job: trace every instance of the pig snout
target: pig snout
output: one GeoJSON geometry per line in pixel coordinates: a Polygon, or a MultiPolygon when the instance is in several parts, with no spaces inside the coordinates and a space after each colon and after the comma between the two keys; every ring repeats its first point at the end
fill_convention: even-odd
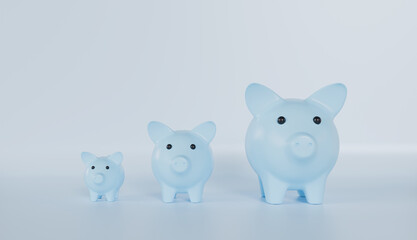
{"type": "Polygon", "coordinates": [[[184,157],[177,157],[173,159],[172,159],[171,163],[171,167],[174,171],[178,173],[182,173],[186,171],[188,169],[189,165],[188,160],[184,157]]]}
{"type": "Polygon", "coordinates": [[[296,157],[304,159],[310,157],[314,154],[316,149],[316,145],[315,140],[310,136],[305,134],[302,134],[294,136],[290,142],[290,152],[296,157]]]}
{"type": "Polygon", "coordinates": [[[104,182],[104,175],[100,173],[96,174],[95,173],[92,177],[93,182],[97,184],[100,184],[104,182]]]}

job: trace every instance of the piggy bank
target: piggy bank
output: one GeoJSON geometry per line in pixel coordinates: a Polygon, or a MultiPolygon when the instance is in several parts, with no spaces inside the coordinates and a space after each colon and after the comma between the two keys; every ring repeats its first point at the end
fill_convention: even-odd
{"type": "Polygon", "coordinates": [[[86,166],[86,170],[84,179],[90,193],[90,197],[91,201],[96,201],[104,196],[107,201],[113,201],[117,200],[119,190],[122,185],[124,181],[124,171],[121,165],[123,158],[122,153],[118,152],[106,157],[97,157],[92,154],[84,151],[81,155],[82,160],[86,166]]]}
{"type": "Polygon", "coordinates": [[[284,99],[268,88],[262,85],[254,83],[248,86],[245,95],[247,107],[254,117],[247,130],[245,142],[246,155],[250,164],[259,177],[261,193],[267,203],[274,204],[281,204],[287,190],[297,190],[301,197],[305,197],[309,204],[321,204],[323,200],[326,179],[336,162],[339,151],[339,143],[338,134],[333,120],[344,105],[347,92],[346,87],[342,84],[333,84],[319,90],[305,100],[293,99],[284,99]]]}
{"type": "Polygon", "coordinates": [[[209,144],[215,136],[216,128],[214,122],[206,122],[196,127],[190,131],[174,131],[162,123],[153,121],[148,124],[148,133],[155,146],[152,156],[152,169],[155,176],[161,186],[162,194],[162,200],[165,202],[173,202],[177,193],[188,193],[191,202],[200,202],[202,198],[203,189],[206,182],[212,173],[213,165],[212,153],[209,144]]]}

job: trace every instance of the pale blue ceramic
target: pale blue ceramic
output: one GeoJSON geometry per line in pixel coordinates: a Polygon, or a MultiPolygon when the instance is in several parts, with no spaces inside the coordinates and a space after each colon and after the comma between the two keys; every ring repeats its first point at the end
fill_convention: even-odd
{"type": "Polygon", "coordinates": [[[211,174],[213,167],[213,162],[211,150],[209,144],[215,136],[216,128],[214,122],[206,122],[196,127],[190,131],[174,131],[167,126],[159,122],[150,122],[148,126],[148,133],[155,145],[152,157],[152,167],[154,175],[161,185],[162,195],[163,202],[173,202],[177,193],[188,193],[191,202],[201,202],[204,186],[211,174]]]}
{"type": "Polygon", "coordinates": [[[246,136],[246,154],[251,165],[259,177],[261,193],[267,203],[274,204],[282,204],[286,190],[298,190],[301,197],[305,196],[308,203],[313,204],[321,204],[323,200],[326,179],[336,162],[339,151],[339,143],[338,134],[333,120],[344,105],[347,92],[346,87],[342,84],[333,84],[319,90],[305,100],[293,99],[283,99],[270,89],[262,85],[254,83],[248,86],[246,92],[246,105],[254,117],[248,128],[246,136]]]}
{"type": "Polygon", "coordinates": [[[86,166],[86,170],[84,179],[90,193],[90,197],[91,201],[96,201],[104,196],[107,201],[114,201],[118,199],[119,190],[122,185],[124,181],[124,171],[121,165],[123,158],[122,153],[118,152],[106,157],[97,157],[92,154],[84,151],[81,155],[82,160],[86,166]]]}

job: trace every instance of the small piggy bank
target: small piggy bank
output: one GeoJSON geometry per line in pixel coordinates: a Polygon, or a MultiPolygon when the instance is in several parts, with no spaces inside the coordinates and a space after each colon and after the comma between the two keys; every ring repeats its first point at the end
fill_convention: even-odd
{"type": "Polygon", "coordinates": [[[86,152],[81,153],[81,157],[86,166],[85,178],[85,182],[88,188],[90,193],[90,197],[91,201],[96,201],[104,196],[106,197],[107,201],[113,201],[117,200],[119,190],[122,185],[124,181],[124,171],[121,165],[123,158],[122,153],[118,152],[106,157],[97,157],[93,154],[86,152]]]}
{"type": "Polygon", "coordinates": [[[322,88],[305,100],[291,99],[284,99],[265,86],[255,83],[248,86],[246,92],[246,105],[254,117],[247,130],[245,147],[248,160],[259,178],[261,193],[267,203],[274,204],[281,204],[287,190],[298,190],[299,195],[306,198],[307,202],[311,204],[322,204],[326,179],[336,162],[339,151],[339,143],[338,134],[333,120],[344,104],[347,92],[346,87],[342,84],[335,84],[322,88]]]}
{"type": "Polygon", "coordinates": [[[201,202],[203,190],[205,184],[212,172],[213,166],[213,162],[211,150],[209,144],[215,136],[216,128],[214,122],[206,122],[196,127],[190,131],[173,131],[167,126],[159,122],[150,122],[148,126],[148,132],[150,137],[155,144],[155,146],[152,157],[152,167],[154,175],[161,185],[162,193],[162,200],[165,202],[173,202],[177,193],[188,193],[191,202],[201,202]]]}

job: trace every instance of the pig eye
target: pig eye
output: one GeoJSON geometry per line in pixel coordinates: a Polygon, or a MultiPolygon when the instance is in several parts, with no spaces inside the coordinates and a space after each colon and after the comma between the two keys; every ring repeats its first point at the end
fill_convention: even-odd
{"type": "Polygon", "coordinates": [[[313,122],[318,125],[321,123],[321,118],[317,116],[316,115],[313,119],[313,122]]]}
{"type": "Polygon", "coordinates": [[[109,166],[106,166],[107,171],[109,168],[109,166]]]}
{"type": "Polygon", "coordinates": [[[195,144],[191,144],[190,147],[193,151],[196,147],[196,145],[195,144]]]}
{"type": "Polygon", "coordinates": [[[278,124],[282,125],[282,123],[283,125],[286,121],[285,117],[281,116],[277,119],[278,124]]]}
{"type": "Polygon", "coordinates": [[[91,166],[91,169],[95,169],[95,166],[91,166]]]}
{"type": "Polygon", "coordinates": [[[171,144],[167,144],[166,148],[169,150],[173,147],[172,146],[171,144]]]}

